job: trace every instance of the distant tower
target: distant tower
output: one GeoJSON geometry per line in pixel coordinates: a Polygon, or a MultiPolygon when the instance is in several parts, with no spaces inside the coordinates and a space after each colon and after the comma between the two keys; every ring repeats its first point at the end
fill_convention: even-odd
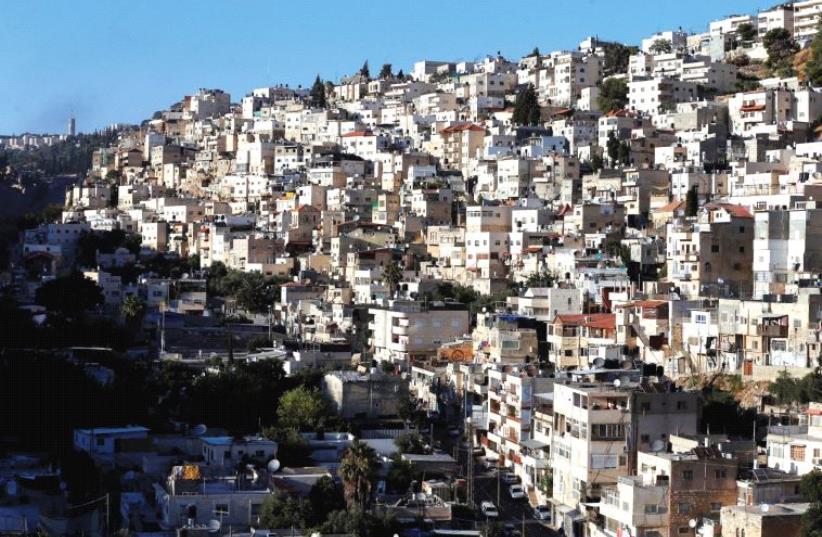
{"type": "Polygon", "coordinates": [[[76,125],[74,116],[69,117],[68,126],[68,130],[67,134],[70,136],[74,136],[76,133],[76,125]]]}

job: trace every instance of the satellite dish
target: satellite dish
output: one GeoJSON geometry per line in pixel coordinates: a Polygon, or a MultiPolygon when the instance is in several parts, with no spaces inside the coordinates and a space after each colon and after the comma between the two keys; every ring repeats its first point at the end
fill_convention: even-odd
{"type": "Polygon", "coordinates": [[[690,528],[695,528],[697,525],[697,520],[692,518],[692,519],[689,520],[688,524],[690,528]]]}
{"type": "Polygon", "coordinates": [[[268,462],[267,467],[267,468],[270,473],[274,473],[278,471],[280,469],[281,465],[280,461],[277,459],[273,459],[268,462]]]}
{"type": "Polygon", "coordinates": [[[13,497],[17,495],[18,491],[18,486],[16,481],[14,480],[9,480],[6,484],[5,490],[8,495],[13,497]]]}
{"type": "Polygon", "coordinates": [[[221,523],[220,521],[215,519],[210,519],[207,524],[207,528],[209,533],[217,533],[221,528],[221,523]]]}
{"type": "Polygon", "coordinates": [[[604,367],[606,362],[604,358],[599,357],[593,360],[593,365],[598,368],[600,368],[604,367]]]}
{"type": "Polygon", "coordinates": [[[766,503],[761,505],[761,510],[766,513],[769,511],[770,507],[770,505],[766,503]]]}
{"type": "Polygon", "coordinates": [[[621,384],[621,383],[620,379],[615,379],[613,382],[613,384],[615,388],[619,388],[621,384]]]}
{"type": "Polygon", "coordinates": [[[207,431],[207,426],[204,424],[199,424],[192,429],[192,434],[196,436],[200,436],[204,435],[207,431]]]}
{"type": "Polygon", "coordinates": [[[651,446],[651,451],[654,452],[660,452],[664,451],[666,447],[666,443],[659,439],[653,442],[651,446]]]}

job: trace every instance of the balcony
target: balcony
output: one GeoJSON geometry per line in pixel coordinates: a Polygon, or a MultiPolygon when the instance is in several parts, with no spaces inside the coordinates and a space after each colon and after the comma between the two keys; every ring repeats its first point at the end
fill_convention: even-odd
{"type": "Polygon", "coordinates": [[[756,330],[756,335],[764,337],[788,337],[788,326],[782,325],[757,325],[756,330]]]}

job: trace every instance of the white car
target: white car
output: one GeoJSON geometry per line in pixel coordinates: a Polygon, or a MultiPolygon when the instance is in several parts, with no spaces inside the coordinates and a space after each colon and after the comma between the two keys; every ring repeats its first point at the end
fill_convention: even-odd
{"type": "Polygon", "coordinates": [[[522,486],[518,484],[514,484],[509,487],[509,494],[512,499],[517,500],[526,498],[526,495],[522,486]]]}
{"type": "Polygon", "coordinates": [[[480,509],[483,515],[488,518],[499,518],[499,512],[496,507],[492,502],[488,501],[483,501],[480,506],[480,509]]]}
{"type": "Polygon", "coordinates": [[[533,508],[533,517],[538,520],[551,520],[551,510],[549,506],[543,505],[539,505],[533,508]]]}
{"type": "Polygon", "coordinates": [[[500,478],[503,483],[508,484],[513,484],[518,482],[519,478],[513,473],[509,471],[507,471],[500,474],[500,478]]]}

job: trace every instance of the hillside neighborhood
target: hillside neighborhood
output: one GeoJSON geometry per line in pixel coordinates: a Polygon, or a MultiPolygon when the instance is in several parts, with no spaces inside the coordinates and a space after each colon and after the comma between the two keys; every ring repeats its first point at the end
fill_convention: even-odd
{"type": "Polygon", "coordinates": [[[0,272],[0,535],[178,537],[352,535],[362,537],[817,537],[822,535],[822,31],[822,0],[803,0],[710,21],[700,34],[673,27],[630,45],[589,36],[567,50],[534,51],[518,59],[495,54],[472,61],[422,60],[405,67],[368,65],[338,80],[315,79],[310,86],[267,85],[238,96],[216,88],[200,88],[136,125],[118,124],[84,139],[71,119],[66,134],[0,135],[0,183],[11,193],[51,173],[71,174],[63,203],[14,217],[0,272]]]}

